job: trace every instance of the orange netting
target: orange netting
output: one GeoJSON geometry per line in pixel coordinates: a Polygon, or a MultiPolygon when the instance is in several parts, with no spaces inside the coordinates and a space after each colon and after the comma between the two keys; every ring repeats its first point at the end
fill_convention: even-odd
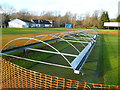
{"type": "Polygon", "coordinates": [[[54,76],[44,74],[30,70],[24,68],[14,64],[6,60],[2,59],[1,58],[2,65],[1,63],[0,70],[1,72],[2,70],[2,88],[16,88],[14,89],[22,88],[26,89],[30,88],[35,89],[39,88],[40,89],[52,89],[50,90],[57,89],[85,89],[99,88],[103,89],[101,88],[110,89],[120,89],[120,87],[116,85],[109,85],[99,84],[89,83],[73,80],[62,78],[54,76]]]}

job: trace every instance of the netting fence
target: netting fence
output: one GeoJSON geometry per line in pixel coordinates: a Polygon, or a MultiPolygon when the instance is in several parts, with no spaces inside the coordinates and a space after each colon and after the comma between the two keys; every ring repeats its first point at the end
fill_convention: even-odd
{"type": "Polygon", "coordinates": [[[61,89],[59,90],[64,89],[62,90],[67,89],[90,89],[90,90],[94,88],[107,89],[120,89],[120,87],[116,85],[109,85],[99,84],[83,82],[74,80],[67,79],[58,77],[45,74],[44,74],[30,70],[27,69],[14,64],[6,60],[2,59],[0,59],[2,63],[0,67],[0,70],[2,73],[1,72],[2,76],[2,89],[10,88],[17,89],[21,88],[24,89],[24,88],[27,89],[52,89],[50,90],[57,89],[61,89]]]}

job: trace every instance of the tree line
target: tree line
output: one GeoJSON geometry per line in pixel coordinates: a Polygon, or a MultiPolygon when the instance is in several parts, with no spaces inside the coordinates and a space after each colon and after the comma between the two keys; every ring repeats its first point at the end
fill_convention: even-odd
{"type": "Polygon", "coordinates": [[[104,28],[104,22],[113,22],[117,21],[115,22],[120,22],[120,14],[117,18],[111,19],[109,17],[109,15],[107,11],[105,11],[95,10],[91,16],[89,13],[84,14],[84,17],[81,15],[74,14],[70,12],[71,11],[65,13],[65,15],[60,15],[62,14],[58,11],[41,11],[43,12],[39,13],[39,16],[37,12],[29,11],[26,9],[24,9],[17,11],[11,6],[7,5],[7,7],[5,6],[0,5],[0,8],[4,11],[2,15],[2,17],[4,20],[3,25],[4,23],[7,27],[8,26],[8,22],[13,19],[20,18],[18,19],[28,20],[29,20],[29,21],[33,19],[42,20],[48,20],[54,22],[54,27],[64,27],[66,23],[67,24],[72,24],[74,28],[75,27],[91,27],[104,28]]]}

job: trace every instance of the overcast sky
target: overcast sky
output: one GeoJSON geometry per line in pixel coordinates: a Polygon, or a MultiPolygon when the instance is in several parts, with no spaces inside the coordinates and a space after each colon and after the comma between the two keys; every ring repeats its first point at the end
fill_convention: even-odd
{"type": "Polygon", "coordinates": [[[69,11],[73,13],[77,13],[79,15],[84,14],[90,12],[88,13],[93,13],[94,10],[104,10],[108,11],[110,19],[111,18],[115,18],[117,17],[118,9],[118,4],[119,0],[0,0],[0,4],[7,4],[12,6],[17,10],[23,9],[25,8],[29,10],[41,12],[42,11],[60,11],[61,14],[65,14],[65,12],[69,11]]]}

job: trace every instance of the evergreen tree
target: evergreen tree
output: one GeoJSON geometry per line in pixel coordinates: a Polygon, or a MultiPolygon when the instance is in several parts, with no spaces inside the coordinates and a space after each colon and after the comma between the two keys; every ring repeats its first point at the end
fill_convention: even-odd
{"type": "Polygon", "coordinates": [[[108,12],[105,12],[105,22],[110,22],[110,21],[109,17],[108,12]]]}
{"type": "Polygon", "coordinates": [[[116,22],[120,22],[120,15],[118,15],[117,19],[116,17],[116,22]]]}
{"type": "Polygon", "coordinates": [[[108,12],[103,12],[99,20],[99,28],[104,28],[104,22],[109,22],[110,21],[109,17],[108,12]]]}

